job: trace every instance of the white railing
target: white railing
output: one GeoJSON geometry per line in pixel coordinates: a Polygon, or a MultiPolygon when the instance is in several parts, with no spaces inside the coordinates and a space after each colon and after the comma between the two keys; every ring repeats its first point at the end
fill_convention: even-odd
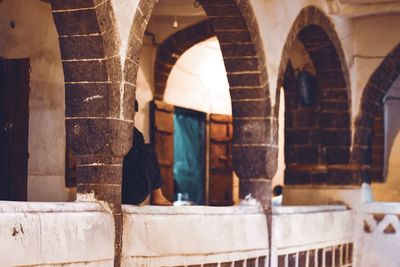
{"type": "Polygon", "coordinates": [[[186,266],[190,265],[207,266],[268,266],[268,235],[266,218],[260,206],[210,207],[199,206],[179,207],[163,207],[147,206],[139,207],[127,205],[122,207],[124,214],[123,251],[122,266],[186,266]]]}
{"type": "Polygon", "coordinates": [[[112,215],[104,210],[100,204],[87,202],[77,203],[54,203],[12,202],[0,201],[0,266],[79,266],[96,266],[104,267],[113,266],[114,252],[114,223],[112,215]]]}
{"type": "Polygon", "coordinates": [[[359,266],[366,267],[382,266],[387,267],[396,267],[400,266],[400,259],[399,255],[400,249],[400,203],[387,203],[373,202],[375,203],[364,204],[360,213],[361,220],[358,231],[359,232],[358,243],[361,245],[358,253],[359,266]]]}
{"type": "Polygon", "coordinates": [[[354,223],[355,213],[344,206],[282,206],[273,208],[272,235],[272,259],[271,266],[287,267],[298,266],[354,266],[353,253],[354,245],[354,223]]]}

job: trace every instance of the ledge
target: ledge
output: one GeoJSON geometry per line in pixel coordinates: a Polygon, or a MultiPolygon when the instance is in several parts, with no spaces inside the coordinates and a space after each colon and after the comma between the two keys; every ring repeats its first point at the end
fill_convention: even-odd
{"type": "Polygon", "coordinates": [[[123,205],[122,208],[124,213],[128,214],[147,215],[239,215],[258,214],[263,213],[263,208],[259,205],[254,205],[232,206],[222,207],[200,206],[152,206],[148,205],[140,206],[127,205],[123,205]]]}
{"type": "Polygon", "coordinates": [[[311,205],[309,206],[273,206],[272,209],[273,215],[295,214],[320,213],[323,212],[330,212],[347,210],[347,207],[343,205],[311,205]]]}
{"type": "Polygon", "coordinates": [[[28,213],[47,212],[45,213],[54,212],[105,212],[105,210],[99,203],[93,202],[31,202],[26,202],[4,201],[0,201],[0,213],[15,213],[24,212],[28,213]]]}
{"type": "Polygon", "coordinates": [[[371,203],[367,203],[362,206],[361,210],[365,213],[372,213],[391,214],[400,214],[400,202],[373,202],[371,203]]]}

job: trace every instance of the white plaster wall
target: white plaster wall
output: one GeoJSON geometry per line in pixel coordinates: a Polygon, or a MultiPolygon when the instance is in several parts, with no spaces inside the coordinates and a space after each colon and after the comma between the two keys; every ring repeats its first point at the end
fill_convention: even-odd
{"type": "Polygon", "coordinates": [[[224,262],[268,255],[268,235],[266,218],[260,206],[212,207],[197,206],[181,207],[174,207],[138,206],[125,205],[123,209],[124,213],[123,252],[122,266],[139,266],[141,262],[147,266],[164,266],[224,262]]]}
{"type": "Polygon", "coordinates": [[[272,237],[272,261],[271,266],[277,266],[277,256],[302,251],[319,248],[325,248],[331,246],[347,243],[355,241],[354,234],[354,220],[356,217],[355,213],[343,206],[289,206],[285,207],[273,207],[272,226],[273,224],[272,237]]]}
{"type": "Polygon", "coordinates": [[[388,172],[387,179],[385,183],[373,183],[372,186],[373,196],[375,201],[383,201],[394,202],[392,201],[400,202],[400,171],[399,167],[400,157],[400,134],[398,134],[393,144],[390,155],[388,165],[388,172]]]}
{"type": "Polygon", "coordinates": [[[0,56],[6,58],[30,58],[31,71],[30,75],[29,116],[29,131],[28,146],[30,157],[28,161],[28,201],[69,201],[69,193],[64,184],[65,158],[65,123],[64,80],[57,34],[52,16],[50,4],[37,0],[26,1],[22,0],[5,0],[0,3],[0,33],[1,37],[0,48],[0,56]],[[15,28],[10,27],[10,21],[15,21],[15,28]]]}
{"type": "Polygon", "coordinates": [[[363,91],[370,77],[383,60],[392,50],[396,45],[400,43],[400,13],[396,14],[387,14],[379,16],[360,18],[356,18],[353,20],[355,37],[354,43],[355,47],[355,52],[350,62],[350,66],[354,71],[352,82],[352,99],[353,119],[358,114],[360,103],[363,91]]]}
{"type": "Polygon", "coordinates": [[[357,229],[357,237],[359,249],[356,254],[358,263],[358,266],[367,267],[379,267],[383,266],[388,267],[395,267],[400,266],[400,260],[399,256],[400,246],[400,225],[399,221],[400,207],[400,203],[370,203],[364,205],[360,213],[360,217],[357,229]],[[388,223],[391,223],[394,228],[395,228],[396,232],[391,234],[386,234],[383,232],[388,223]],[[371,230],[371,233],[365,233],[363,225],[363,219],[367,222],[371,230]],[[383,215],[384,216],[377,226],[376,221],[373,217],[373,214],[383,215]]]}
{"type": "Polygon", "coordinates": [[[0,256],[1,266],[70,266],[113,266],[114,250],[114,223],[113,216],[96,203],[51,203],[8,202],[0,201],[0,256]]]}

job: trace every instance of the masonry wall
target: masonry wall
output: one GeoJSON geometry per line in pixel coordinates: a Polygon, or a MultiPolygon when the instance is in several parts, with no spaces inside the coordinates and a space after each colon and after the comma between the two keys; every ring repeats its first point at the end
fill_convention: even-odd
{"type": "Polygon", "coordinates": [[[29,127],[28,148],[29,152],[28,167],[28,201],[67,201],[73,199],[73,194],[65,186],[64,176],[65,166],[65,113],[64,80],[57,33],[54,24],[50,4],[37,0],[26,1],[22,0],[5,0],[0,3],[0,57],[9,59],[18,58],[30,58],[31,71],[30,76],[29,113],[29,127]],[[13,20],[15,27],[9,26],[13,20]]]}
{"type": "MultiPolygon", "coordinates": [[[[293,21],[302,8],[308,5],[315,5],[326,13],[334,25],[344,52],[345,60],[350,74],[351,96],[351,118],[352,134],[354,134],[354,123],[359,111],[363,90],[372,73],[379,65],[383,59],[399,42],[399,17],[395,14],[390,15],[386,14],[359,18],[356,14],[345,14],[338,12],[334,14],[332,7],[325,1],[296,1],[296,3],[285,1],[252,1],[259,25],[267,60],[267,64],[272,102],[276,99],[273,95],[281,88],[276,87],[279,66],[285,41],[293,21]]],[[[316,203],[329,203],[347,196],[358,199],[357,185],[352,186],[332,186],[328,188],[319,186],[317,190],[322,191],[317,195],[326,196],[325,200],[315,199],[316,203]],[[349,190],[355,190],[353,195],[349,190]]],[[[287,190],[297,190],[291,198],[296,203],[302,199],[306,200],[308,189],[296,186],[288,186],[287,190]]],[[[274,185],[284,178],[283,168],[279,168],[274,178],[274,185]]],[[[279,150],[283,151],[284,143],[279,142],[279,150]]],[[[371,6],[369,10],[378,10],[377,6],[371,6]]],[[[285,123],[280,119],[279,128],[285,123]]],[[[304,203],[312,204],[308,200],[304,203]]]]}

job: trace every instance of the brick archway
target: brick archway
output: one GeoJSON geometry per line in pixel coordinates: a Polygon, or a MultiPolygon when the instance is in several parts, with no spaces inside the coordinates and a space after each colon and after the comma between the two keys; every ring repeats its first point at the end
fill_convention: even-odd
{"type": "Polygon", "coordinates": [[[375,182],[384,182],[385,178],[383,174],[384,156],[383,141],[384,143],[383,122],[383,105],[382,100],[394,82],[400,74],[400,43],[385,57],[383,61],[373,73],[369,79],[363,91],[359,113],[355,122],[355,129],[353,149],[351,155],[351,162],[362,165],[367,168],[369,173],[367,183],[371,176],[375,182]]]}
{"type": "MultiPolygon", "coordinates": [[[[271,144],[271,126],[272,122],[268,80],[264,54],[257,24],[249,1],[225,0],[221,1],[205,0],[200,2],[208,17],[208,21],[220,44],[227,72],[231,95],[234,123],[233,152],[233,163],[235,171],[241,179],[241,196],[251,192],[264,203],[268,203],[270,180],[275,172],[277,163],[277,147],[271,144]]],[[[139,54],[145,29],[155,4],[156,0],[147,1],[142,0],[135,15],[134,26],[131,31],[128,51],[124,72],[126,84],[125,89],[126,99],[133,100],[136,85],[136,76],[138,68],[139,54]]],[[[134,116],[132,111],[129,116],[134,116]]]]}
{"type": "Polygon", "coordinates": [[[293,23],[284,47],[278,77],[275,114],[277,118],[279,107],[279,88],[284,87],[285,93],[285,159],[286,163],[285,178],[285,184],[293,185],[298,184],[307,185],[312,184],[316,185],[323,184],[333,185],[354,184],[359,184],[359,178],[348,168],[351,140],[349,75],[342,47],[333,24],[327,16],[315,6],[303,8],[293,23]],[[291,66],[289,56],[289,52],[297,38],[301,41],[315,68],[318,87],[316,104],[311,107],[304,107],[300,105],[297,97],[295,72],[291,66]]]}
{"type": "Polygon", "coordinates": [[[154,70],[155,84],[155,98],[161,100],[163,99],[169,75],[173,67],[181,55],[187,50],[196,44],[214,36],[215,35],[211,28],[208,20],[204,20],[179,31],[170,36],[160,44],[157,50],[156,59],[154,70]]]}
{"type": "Polygon", "coordinates": [[[123,158],[131,146],[131,134],[133,127],[133,122],[122,117],[120,91],[122,80],[119,50],[119,37],[116,31],[112,5],[110,0],[105,1],[52,1],[53,16],[59,36],[62,63],[64,72],[66,113],[66,135],[68,147],[76,154],[77,168],[77,184],[78,200],[81,195],[87,195],[81,200],[93,201],[97,200],[106,202],[112,211],[115,223],[115,266],[120,266],[120,261],[122,238],[122,216],[120,195],[121,189],[121,178],[123,158]]]}

